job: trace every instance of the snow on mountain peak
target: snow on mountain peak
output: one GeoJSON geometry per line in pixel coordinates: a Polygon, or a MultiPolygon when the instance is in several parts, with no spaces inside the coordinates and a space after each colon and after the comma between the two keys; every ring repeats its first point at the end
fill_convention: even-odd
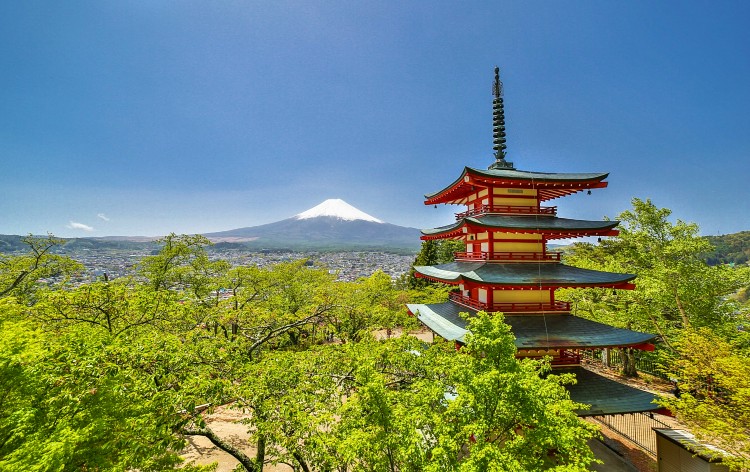
{"type": "Polygon", "coordinates": [[[345,220],[363,220],[378,223],[384,223],[384,222],[354,207],[340,199],[329,199],[316,206],[293,217],[297,219],[307,219],[324,216],[334,217],[345,220]]]}

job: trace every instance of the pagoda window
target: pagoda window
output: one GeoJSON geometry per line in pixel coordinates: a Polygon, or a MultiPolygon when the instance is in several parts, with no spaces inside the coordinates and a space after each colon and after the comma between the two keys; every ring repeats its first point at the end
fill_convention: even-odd
{"type": "Polygon", "coordinates": [[[489,252],[489,243],[487,242],[482,242],[480,251],[485,253],[488,252],[489,252]]]}

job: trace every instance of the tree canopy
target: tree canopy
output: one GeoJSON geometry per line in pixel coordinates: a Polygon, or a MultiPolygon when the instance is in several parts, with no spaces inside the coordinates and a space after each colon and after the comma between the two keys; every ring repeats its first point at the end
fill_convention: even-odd
{"type": "MultiPolygon", "coordinates": [[[[658,334],[657,355],[662,371],[674,380],[681,396],[677,398],[666,397],[661,401],[702,438],[715,443],[735,455],[730,462],[737,470],[749,467],[750,436],[748,432],[747,393],[750,389],[747,372],[750,367],[750,338],[746,327],[750,325],[750,311],[734,294],[750,287],[750,268],[726,264],[709,266],[705,256],[713,251],[708,239],[698,236],[698,226],[678,220],[670,222],[671,210],[656,207],[650,200],[633,199],[633,208],[617,216],[622,222],[619,236],[596,243],[576,243],[565,259],[566,263],[593,269],[636,274],[636,289],[629,291],[614,291],[607,289],[568,290],[562,295],[572,301],[577,315],[614,325],[658,334]]],[[[625,362],[630,374],[634,374],[634,362],[625,362]]],[[[632,352],[625,350],[626,357],[632,361],[632,352]]]]}
{"type": "Polygon", "coordinates": [[[472,334],[464,351],[457,354],[450,343],[427,345],[410,335],[376,340],[373,332],[407,330],[415,324],[403,307],[408,300],[445,296],[432,288],[401,290],[382,271],[356,282],[335,282],[330,272],[295,261],[266,268],[233,266],[207,255],[202,237],[170,235],[162,241],[162,251],[143,260],[135,277],[52,287],[39,280],[77,268],[73,261],[49,253],[56,240],[29,240],[29,254],[2,257],[0,308],[0,470],[199,470],[211,469],[182,463],[180,453],[188,436],[201,435],[238,459],[245,471],[261,471],[269,463],[287,463],[299,471],[395,470],[584,470],[593,458],[585,442],[594,432],[579,420],[562,384],[572,379],[550,375],[546,363],[515,360],[512,334],[501,318],[482,314],[469,321],[472,334]],[[248,429],[256,453],[251,458],[215,433],[204,419],[219,404],[236,408],[248,429]]]}

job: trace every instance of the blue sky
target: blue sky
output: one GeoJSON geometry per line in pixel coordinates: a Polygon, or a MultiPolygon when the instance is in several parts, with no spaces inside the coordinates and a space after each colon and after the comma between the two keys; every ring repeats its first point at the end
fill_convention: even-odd
{"type": "Polygon", "coordinates": [[[611,173],[609,188],[554,201],[563,217],[597,219],[629,209],[631,197],[650,198],[682,220],[697,222],[705,235],[750,229],[750,3],[738,1],[704,2],[597,1],[399,2],[305,1],[287,2],[95,1],[88,2],[0,1],[0,234],[53,233],[60,236],[151,235],[218,231],[276,221],[301,212],[328,198],[339,198],[376,217],[403,226],[430,227],[449,223],[456,207],[434,208],[423,205],[423,195],[443,188],[459,175],[464,165],[486,168],[492,161],[491,85],[494,66],[499,65],[504,84],[509,158],[520,170],[611,173]]]}

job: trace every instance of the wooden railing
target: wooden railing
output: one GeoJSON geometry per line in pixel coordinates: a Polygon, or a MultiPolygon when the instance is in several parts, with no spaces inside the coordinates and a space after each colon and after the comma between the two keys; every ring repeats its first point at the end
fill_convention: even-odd
{"type": "Polygon", "coordinates": [[[458,292],[451,292],[449,295],[450,300],[462,305],[478,310],[483,310],[487,311],[489,308],[489,304],[485,303],[470,298],[458,292]]]}
{"type": "Polygon", "coordinates": [[[551,363],[554,366],[559,366],[580,365],[581,359],[581,355],[574,351],[562,350],[560,356],[552,358],[551,363]]]}
{"type": "Polygon", "coordinates": [[[491,304],[478,301],[462,294],[458,292],[452,292],[449,299],[454,302],[476,310],[481,310],[493,312],[497,311],[506,313],[533,312],[543,311],[548,312],[559,312],[570,311],[570,302],[557,301],[552,303],[497,303],[491,304]]]}
{"type": "Polygon", "coordinates": [[[456,260],[463,260],[478,261],[482,260],[491,261],[561,261],[561,253],[555,252],[545,254],[537,252],[455,252],[454,256],[456,260]]]}
{"type": "Polygon", "coordinates": [[[456,214],[456,220],[471,216],[482,215],[490,213],[505,214],[539,215],[556,215],[557,206],[546,207],[526,206],[496,205],[483,205],[480,207],[467,210],[467,211],[456,214]]]}

